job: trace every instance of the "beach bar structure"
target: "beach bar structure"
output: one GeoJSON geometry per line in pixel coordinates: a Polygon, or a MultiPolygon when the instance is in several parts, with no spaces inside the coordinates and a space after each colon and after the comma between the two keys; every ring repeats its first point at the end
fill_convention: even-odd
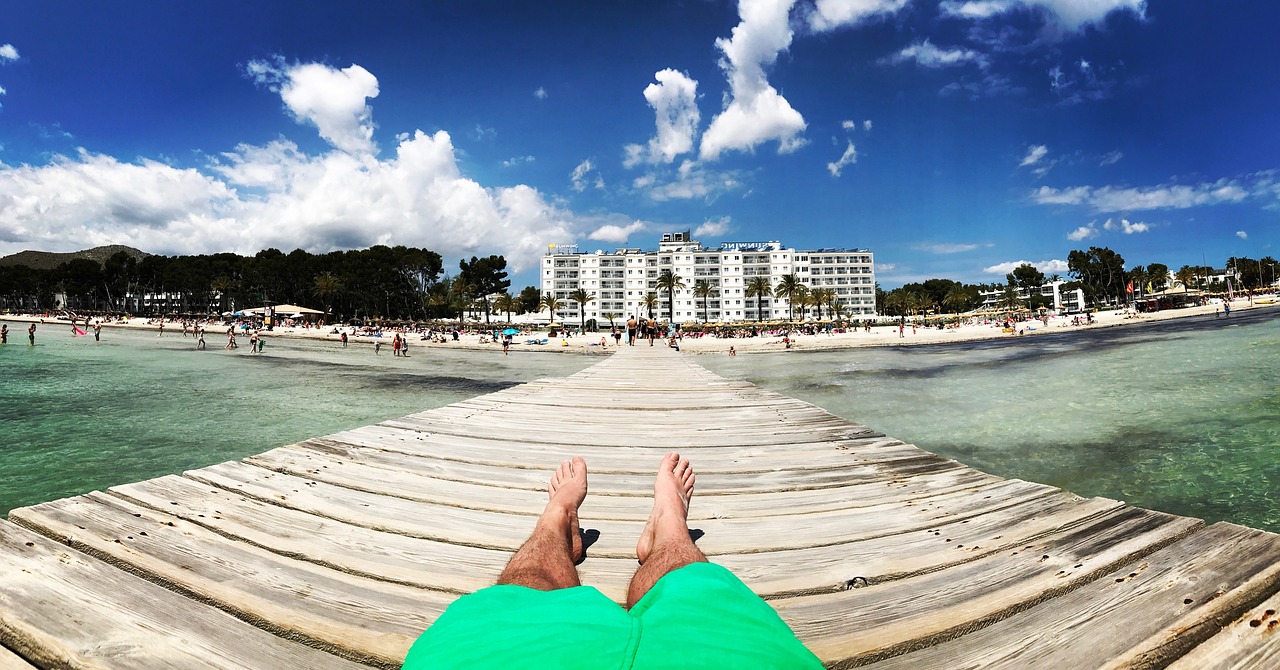
{"type": "Polygon", "coordinates": [[[983,473],[785,396],[710,373],[685,354],[661,348],[624,348],[578,374],[528,383],[451,405],[275,449],[249,458],[15,510],[0,525],[0,669],[61,668],[396,668],[413,641],[458,596],[491,584],[545,505],[545,483],[555,465],[576,454],[587,458],[591,491],[580,515],[589,543],[582,580],[620,601],[636,564],[634,542],[649,512],[652,475],[663,453],[674,448],[691,459],[699,475],[689,520],[700,547],[765,598],[828,666],[891,669],[1012,668],[1275,669],[1280,662],[1280,536],[1228,523],[1214,524],[983,473]]]}

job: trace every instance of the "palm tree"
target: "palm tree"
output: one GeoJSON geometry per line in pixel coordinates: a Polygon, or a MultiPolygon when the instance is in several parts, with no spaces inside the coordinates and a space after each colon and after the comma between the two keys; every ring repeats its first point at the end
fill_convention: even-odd
{"type": "Polygon", "coordinates": [[[802,323],[807,317],[807,310],[814,302],[811,292],[808,286],[801,284],[797,289],[792,298],[794,304],[798,309],[802,323]]]}
{"type": "Polygon", "coordinates": [[[782,276],[778,284],[773,288],[773,296],[780,298],[786,298],[788,301],[788,321],[793,320],[793,306],[792,299],[796,296],[800,286],[802,285],[795,273],[782,276]]]}
{"type": "Polygon", "coordinates": [[[555,322],[555,312],[562,308],[562,302],[552,293],[548,292],[544,294],[539,303],[539,310],[546,309],[549,313],[549,325],[555,322]]]}
{"type": "Polygon", "coordinates": [[[772,297],[772,289],[767,276],[757,275],[747,281],[745,289],[745,296],[748,298],[755,298],[756,318],[757,321],[763,321],[760,311],[760,297],[772,297]]]}
{"type": "Polygon", "coordinates": [[[614,320],[619,317],[619,314],[610,312],[606,312],[601,315],[610,321],[610,325],[611,329],[615,327],[614,320]]]}
{"type": "Polygon", "coordinates": [[[1196,273],[1194,269],[1189,266],[1185,265],[1174,274],[1175,279],[1184,287],[1184,293],[1189,292],[1189,284],[1196,279],[1196,273]]]}
{"type": "Polygon", "coordinates": [[[641,301],[642,306],[647,309],[648,316],[651,321],[653,318],[654,312],[659,302],[657,295],[651,291],[650,292],[646,292],[641,301]]]}
{"type": "Polygon", "coordinates": [[[821,309],[825,306],[831,306],[836,297],[835,290],[825,287],[821,287],[810,290],[810,297],[814,304],[818,309],[818,317],[821,321],[823,314],[821,309]]]}
{"type": "Polygon", "coordinates": [[[504,292],[495,299],[493,305],[497,311],[506,313],[508,324],[511,324],[511,313],[519,309],[520,303],[518,299],[509,293],[504,292]]]}
{"type": "Polygon", "coordinates": [[[710,285],[706,280],[696,280],[694,288],[694,295],[702,300],[703,312],[703,319],[704,323],[708,321],[708,312],[707,301],[715,292],[715,288],[710,285]]]}
{"type": "Polygon", "coordinates": [[[580,287],[574,290],[569,293],[569,298],[577,303],[580,314],[580,328],[585,331],[585,308],[588,303],[596,299],[595,295],[580,287]]]}
{"type": "Polygon", "coordinates": [[[683,282],[682,278],[669,269],[662,270],[657,279],[657,289],[668,292],[669,308],[669,322],[674,324],[674,305],[675,307],[674,294],[675,290],[683,289],[686,285],[683,282]]]}
{"type": "Polygon", "coordinates": [[[959,321],[959,313],[966,310],[970,302],[970,298],[969,294],[959,287],[954,287],[943,297],[943,303],[946,308],[957,314],[957,324],[959,321]]]}
{"type": "Polygon", "coordinates": [[[223,275],[213,278],[211,284],[211,289],[215,292],[219,293],[222,306],[222,311],[227,311],[228,303],[228,295],[231,289],[235,288],[235,281],[228,276],[223,275]]]}
{"type": "Polygon", "coordinates": [[[1022,303],[1014,286],[1006,286],[1002,294],[1000,303],[1000,305],[1009,309],[1015,309],[1022,303]]]}

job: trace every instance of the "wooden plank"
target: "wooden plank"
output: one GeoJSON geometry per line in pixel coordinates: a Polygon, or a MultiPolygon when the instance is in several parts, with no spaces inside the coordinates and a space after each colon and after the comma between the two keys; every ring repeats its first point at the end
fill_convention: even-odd
{"type": "Polygon", "coordinates": [[[283,637],[299,640],[354,661],[398,668],[413,641],[457,595],[409,587],[351,575],[285,557],[217,534],[177,518],[101,493],[90,494],[13,511],[12,520],[156,583],[211,604],[283,637]]]}
{"type": "MultiPolygon", "coordinates": [[[[1280,564],[1273,560],[1280,548],[1280,536],[1220,522],[1090,584],[1014,617],[947,643],[871,665],[877,670],[929,667],[1008,669],[1031,667],[1092,668],[1134,668],[1163,667],[1222,628],[1249,605],[1274,592],[1280,582],[1280,564]],[[1071,635],[1044,635],[1042,631],[1070,631],[1071,635]]],[[[1256,645],[1211,647],[1184,662],[1188,668],[1206,668],[1224,660],[1232,668],[1231,654],[1217,655],[1216,651],[1240,650],[1245,659],[1262,648],[1256,645]]],[[[1264,641],[1255,631],[1251,641],[1264,641]]],[[[1270,668],[1276,667],[1277,657],[1272,655],[1270,668]]]]}
{"type": "Polygon", "coordinates": [[[1252,607],[1223,630],[1170,665],[1168,670],[1273,670],[1280,665],[1280,593],[1257,605],[1252,607]]]}
{"type": "Polygon", "coordinates": [[[365,666],[265,632],[217,609],[199,603],[82,554],[6,521],[0,521],[0,642],[38,667],[72,668],[205,669],[241,669],[248,668],[357,670],[365,666]]]}
{"type": "Polygon", "coordinates": [[[1183,537],[1203,525],[1197,520],[1132,508],[1010,551],[916,577],[832,594],[805,596],[771,601],[804,643],[831,667],[850,667],[935,644],[987,625],[1085,584],[1183,537]]]}
{"type": "MultiPolygon", "coordinates": [[[[422,474],[376,467],[355,460],[276,450],[249,458],[245,462],[262,469],[335,484],[349,489],[471,508],[537,515],[545,507],[546,499],[543,490],[521,489],[504,489],[501,496],[495,496],[489,487],[471,482],[437,478],[422,474]]],[[[937,467],[931,472],[920,470],[911,476],[902,475],[887,479],[878,478],[830,488],[726,495],[712,495],[700,490],[697,494],[699,502],[690,509],[691,520],[731,516],[764,516],[807,513],[919,498],[955,491],[974,489],[1004,481],[999,478],[962,467],[937,467]]],[[[633,503],[624,497],[600,495],[598,491],[588,498],[593,518],[642,520],[647,518],[648,510],[637,511],[633,503]]]]}
{"type": "MultiPolygon", "coordinates": [[[[527,537],[534,518],[511,519],[512,515],[365,493],[285,475],[258,477],[248,481],[234,475],[243,469],[216,467],[192,472],[188,476],[266,502],[368,528],[410,536],[515,551],[527,537]]],[[[864,537],[900,533],[937,523],[940,518],[964,519],[1053,496],[1078,505],[1079,498],[1042,486],[1011,480],[981,491],[945,494],[920,503],[894,503],[801,515],[698,520],[694,525],[705,534],[699,546],[709,555],[794,549],[807,546],[799,537],[820,537],[824,546],[864,537]]],[[[644,520],[620,521],[593,517],[591,503],[608,496],[589,495],[579,515],[584,528],[599,530],[600,540],[591,546],[592,555],[619,558],[632,558],[635,538],[639,536],[644,520]]],[[[635,498],[633,519],[650,508],[649,499],[635,498]]],[[[183,496],[182,490],[174,490],[173,496],[183,496]]]]}
{"type": "Polygon", "coordinates": [[[23,659],[8,649],[0,646],[0,670],[35,670],[35,667],[29,664],[23,659]]]}
{"type": "MultiPolygon", "coordinates": [[[[172,476],[114,488],[112,492],[132,502],[163,511],[226,536],[287,556],[357,575],[415,587],[465,594],[492,584],[511,555],[511,551],[406,536],[357,526],[257,501],[172,476]]],[[[626,559],[594,556],[592,551],[589,569],[584,563],[583,578],[616,601],[622,602],[636,564],[633,552],[626,559]]],[[[526,527],[531,530],[533,519],[528,519],[526,527]]]]}
{"type": "MultiPolygon", "coordinates": [[[[354,449],[346,444],[314,440],[309,440],[249,458],[251,462],[262,463],[283,458],[294,459],[294,466],[306,469],[323,469],[332,459],[342,463],[357,460],[363,464],[396,472],[409,472],[434,478],[473,483],[501,489],[545,490],[547,474],[560,464],[561,459],[545,459],[532,449],[529,454],[530,467],[516,468],[448,460],[425,455],[419,456],[368,448],[354,449]]],[[[919,455],[884,461],[857,462],[843,468],[810,472],[798,469],[784,469],[761,472],[699,474],[699,492],[711,495],[835,488],[853,483],[896,478],[902,476],[964,467],[956,462],[920,451],[919,455]]],[[[594,472],[591,476],[591,487],[597,494],[648,497],[652,491],[652,469],[632,473],[594,472]]]]}

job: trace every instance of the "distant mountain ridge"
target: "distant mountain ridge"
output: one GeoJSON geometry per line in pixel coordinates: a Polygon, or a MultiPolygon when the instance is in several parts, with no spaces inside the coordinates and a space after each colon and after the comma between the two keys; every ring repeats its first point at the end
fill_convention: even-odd
{"type": "Polygon", "coordinates": [[[34,269],[47,270],[56,268],[60,264],[81,258],[90,259],[102,264],[109,258],[119,252],[124,252],[139,260],[152,254],[127,246],[121,245],[107,245],[79,251],[62,253],[26,250],[7,256],[0,257],[0,266],[11,266],[24,265],[34,269]]]}

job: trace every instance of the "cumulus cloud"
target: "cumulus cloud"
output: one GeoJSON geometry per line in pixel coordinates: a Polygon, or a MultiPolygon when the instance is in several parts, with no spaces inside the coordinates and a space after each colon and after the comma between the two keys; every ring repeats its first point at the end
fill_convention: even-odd
{"type": "Polygon", "coordinates": [[[1126,219],[1113,220],[1109,219],[1104,223],[1103,228],[1109,231],[1120,231],[1127,235],[1136,233],[1147,232],[1150,227],[1148,224],[1139,222],[1131,222],[1126,219]]]}
{"type": "Polygon", "coordinates": [[[868,119],[863,122],[863,127],[864,131],[871,131],[873,126],[872,121],[868,119]]]}
{"type": "Polygon", "coordinates": [[[523,164],[535,162],[535,157],[531,155],[526,155],[524,156],[516,156],[503,161],[501,165],[505,168],[515,167],[523,164]]]}
{"type": "Polygon", "coordinates": [[[7,43],[0,46],[0,62],[11,62],[19,59],[19,54],[16,48],[11,44],[7,43]]]}
{"type": "Polygon", "coordinates": [[[610,224],[604,224],[588,234],[588,239],[618,243],[624,243],[633,234],[646,231],[650,228],[646,222],[638,220],[626,225],[610,224]]]}
{"type": "Polygon", "coordinates": [[[371,108],[366,104],[366,99],[378,97],[379,91],[377,78],[362,67],[355,64],[340,70],[318,63],[300,63],[288,64],[279,58],[272,61],[255,60],[246,64],[246,71],[256,82],[279,94],[286,107],[297,122],[315,126],[322,137],[338,149],[353,155],[376,156],[377,148],[372,139],[374,127],[371,108]]]}
{"type": "Polygon", "coordinates": [[[779,153],[789,153],[804,145],[805,141],[800,135],[807,126],[805,120],[775,88],[768,83],[765,71],[791,43],[793,33],[789,24],[789,13],[796,0],[739,0],[740,23],[733,29],[731,39],[718,38],[715,43],[724,55],[719,64],[729,82],[730,89],[721,112],[714,117],[702,137],[699,156],[705,160],[715,160],[725,151],[752,150],[761,143],[777,140],[779,144],[779,153]]]}
{"type": "Polygon", "coordinates": [[[856,122],[849,120],[844,120],[841,124],[842,129],[847,130],[851,130],[856,128],[857,126],[856,122]]]}
{"type": "Polygon", "coordinates": [[[571,189],[582,193],[589,185],[597,189],[604,189],[604,184],[603,179],[596,170],[594,164],[589,158],[581,162],[572,172],[570,176],[571,189]]]}
{"type": "Polygon", "coordinates": [[[1191,207],[1241,202],[1252,194],[1236,181],[1220,180],[1216,182],[1193,185],[1165,185],[1143,188],[1132,188],[1107,186],[1098,188],[1083,186],[1060,189],[1044,186],[1031,193],[1031,200],[1039,204],[1077,205],[1089,207],[1098,212],[1119,212],[1139,210],[1170,209],[1185,209],[1191,207]]]}
{"type": "Polygon", "coordinates": [[[1001,263],[983,268],[983,272],[987,274],[1002,275],[1006,275],[1013,272],[1013,270],[1022,265],[1029,264],[1035,267],[1041,272],[1047,274],[1060,274],[1068,271],[1068,265],[1066,261],[1054,259],[1035,262],[1021,260],[1001,263]]]}
{"type": "Polygon", "coordinates": [[[625,147],[624,166],[631,167],[641,162],[660,163],[671,163],[680,155],[692,151],[700,119],[700,113],[696,104],[697,82],[685,74],[672,69],[664,69],[655,74],[656,83],[650,83],[645,89],[643,94],[649,105],[656,111],[656,136],[650,139],[647,146],[631,145],[625,147]]]}
{"type": "Polygon", "coordinates": [[[986,66],[985,56],[973,50],[961,48],[941,49],[934,45],[927,39],[922,42],[911,44],[889,58],[888,62],[895,63],[913,62],[921,66],[934,69],[962,65],[969,63],[975,63],[982,67],[986,66]]]}
{"type": "Polygon", "coordinates": [[[897,12],[908,4],[908,0],[817,0],[806,18],[810,28],[818,32],[823,32],[854,25],[868,19],[897,12]]]}
{"type": "Polygon", "coordinates": [[[731,226],[731,219],[727,216],[716,219],[706,221],[695,229],[693,233],[695,238],[709,238],[722,236],[730,230],[731,226]]]}
{"type": "Polygon", "coordinates": [[[1248,235],[1246,231],[1241,230],[1234,233],[1239,239],[1246,240],[1248,239],[1248,235]]]}
{"type": "Polygon", "coordinates": [[[858,157],[856,147],[852,142],[848,142],[847,146],[845,150],[838,160],[827,164],[827,168],[833,177],[840,177],[844,167],[856,163],[858,157]]]}
{"type": "Polygon", "coordinates": [[[533,93],[534,97],[540,100],[545,100],[548,96],[548,94],[544,87],[538,87],[533,93]]]}
{"type": "Polygon", "coordinates": [[[1081,241],[1087,239],[1093,238],[1098,236],[1098,230],[1092,222],[1083,226],[1079,227],[1067,234],[1067,239],[1074,241],[1081,241]]]}
{"type": "Polygon", "coordinates": [[[714,200],[724,193],[740,188],[742,184],[737,172],[708,169],[702,162],[685,159],[675,171],[665,170],[652,172],[634,180],[633,186],[646,192],[650,199],[660,202],[680,200],[702,199],[709,202],[714,200]]]}
{"type": "Polygon", "coordinates": [[[1049,18],[1066,31],[1077,31],[1086,25],[1100,23],[1107,15],[1117,11],[1129,11],[1141,18],[1145,16],[1146,0],[944,0],[939,7],[944,15],[973,20],[984,19],[1019,8],[1042,9],[1049,18]]]}
{"type": "Polygon", "coordinates": [[[1033,166],[1040,162],[1048,153],[1047,147],[1043,145],[1034,145],[1029,148],[1027,153],[1020,162],[1020,167],[1028,167],[1033,166]]]}
{"type": "Polygon", "coordinates": [[[280,95],[290,113],[313,126],[340,150],[311,155],[286,138],[263,145],[241,145],[210,158],[207,164],[184,168],[146,159],[127,162],[85,150],[55,157],[45,165],[0,166],[0,253],[27,248],[66,251],[104,244],[125,244],[156,253],[187,254],[229,251],[250,254],[265,248],[302,248],[318,253],[384,243],[428,247],[449,257],[498,252],[507,257],[514,272],[536,266],[548,240],[571,239],[592,229],[592,223],[566,211],[527,185],[488,188],[462,174],[449,132],[400,134],[393,156],[380,159],[370,154],[372,119],[363,101],[377,86],[357,65],[339,71],[322,65],[279,67],[265,63],[253,67],[280,95]]]}

